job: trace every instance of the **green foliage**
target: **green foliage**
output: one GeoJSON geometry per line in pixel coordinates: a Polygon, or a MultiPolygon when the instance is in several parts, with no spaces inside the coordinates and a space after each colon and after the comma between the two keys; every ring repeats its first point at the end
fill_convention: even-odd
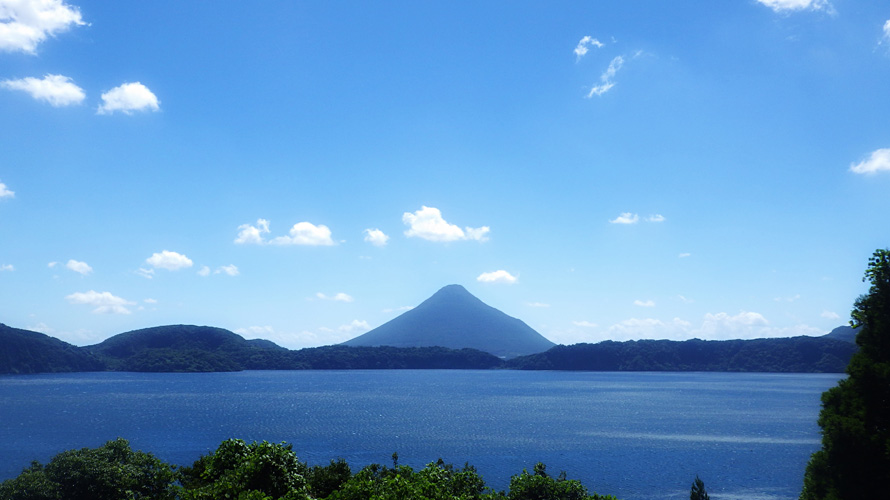
{"type": "Polygon", "coordinates": [[[429,464],[422,470],[415,472],[411,467],[395,465],[392,469],[375,463],[364,468],[343,484],[341,488],[330,495],[327,500],[479,500],[498,497],[494,494],[486,491],[483,481],[474,468],[468,465],[458,470],[440,460],[429,464]]]}
{"type": "Polygon", "coordinates": [[[534,467],[532,475],[525,470],[520,474],[511,478],[509,491],[505,497],[509,500],[616,500],[610,495],[589,494],[587,489],[577,480],[567,480],[563,472],[555,479],[546,473],[546,466],[539,462],[534,467]]]}
{"type": "Polygon", "coordinates": [[[860,328],[855,341],[861,348],[852,358],[847,368],[848,377],[823,394],[819,424],[823,430],[822,448],[812,456],[805,473],[801,500],[836,500],[878,498],[886,497],[886,481],[890,474],[890,250],[876,250],[870,261],[863,280],[870,282],[869,292],[856,300],[852,314],[852,326],[860,328]]]}
{"type": "Polygon", "coordinates": [[[709,496],[705,488],[702,480],[696,475],[696,477],[692,485],[690,495],[690,500],[709,500],[709,496]]]}
{"type": "Polygon", "coordinates": [[[512,477],[509,492],[495,492],[488,488],[476,469],[468,464],[458,469],[440,459],[418,471],[398,463],[398,455],[393,453],[393,468],[372,464],[353,474],[344,459],[332,460],[329,465],[309,467],[297,458],[290,445],[264,442],[248,444],[238,439],[225,440],[213,453],[200,457],[192,466],[177,470],[150,454],[131,450],[127,441],[118,439],[95,449],[72,450],[58,454],[45,466],[35,462],[16,478],[0,483],[0,499],[7,500],[301,500],[317,499],[338,500],[615,500],[614,497],[589,493],[579,481],[566,479],[564,472],[555,478],[548,475],[543,463],[536,464],[531,475],[526,471],[512,477]]]}
{"type": "Polygon", "coordinates": [[[310,495],[315,498],[326,498],[333,492],[340,489],[349,480],[352,475],[351,470],[347,462],[341,458],[336,461],[331,460],[329,466],[314,466],[310,469],[308,477],[308,486],[310,495]]]}
{"type": "Polygon", "coordinates": [[[176,475],[173,468],[150,454],[132,450],[125,439],[117,439],[95,449],[70,450],[56,455],[45,467],[35,462],[18,477],[0,484],[0,499],[9,500],[134,500],[143,499],[171,500],[175,498],[175,485],[176,475]]]}
{"type": "Polygon", "coordinates": [[[220,498],[292,500],[308,498],[305,478],[309,472],[308,466],[298,460],[290,445],[282,444],[273,444],[266,442],[247,444],[243,440],[231,439],[223,442],[214,453],[202,457],[189,469],[183,471],[183,483],[185,487],[181,497],[185,500],[214,500],[220,498]]]}

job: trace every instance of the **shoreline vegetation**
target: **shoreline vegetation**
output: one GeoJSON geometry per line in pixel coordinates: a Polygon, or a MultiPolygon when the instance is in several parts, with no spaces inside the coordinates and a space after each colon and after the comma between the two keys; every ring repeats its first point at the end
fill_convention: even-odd
{"type": "Polygon", "coordinates": [[[100,344],[78,347],[41,333],[0,325],[0,374],[25,374],[104,371],[142,372],[207,372],[261,370],[434,369],[496,369],[606,371],[687,371],[841,373],[857,349],[843,326],[827,336],[714,341],[699,340],[673,341],[666,340],[606,341],[595,344],[558,345],[540,353],[504,359],[477,349],[454,349],[442,347],[374,347],[337,345],[290,350],[266,340],[248,340],[228,330],[204,326],[178,325],[154,327],[115,335],[100,344]]]}
{"type": "Polygon", "coordinates": [[[473,466],[466,464],[459,469],[438,459],[419,470],[398,463],[398,453],[392,454],[392,467],[373,463],[354,473],[344,459],[332,460],[328,466],[311,466],[299,460],[290,444],[248,443],[238,439],[225,440],[213,453],[202,456],[189,467],[179,467],[163,462],[150,453],[132,450],[125,439],[118,438],[99,447],[65,451],[55,456],[45,465],[35,461],[17,477],[0,483],[0,498],[7,500],[148,500],[214,500],[226,498],[244,500],[364,500],[368,499],[393,500],[427,499],[436,500],[617,500],[614,496],[591,493],[580,481],[567,479],[564,472],[553,478],[542,463],[537,463],[530,474],[526,469],[511,477],[508,490],[499,492],[489,488],[473,466]]]}

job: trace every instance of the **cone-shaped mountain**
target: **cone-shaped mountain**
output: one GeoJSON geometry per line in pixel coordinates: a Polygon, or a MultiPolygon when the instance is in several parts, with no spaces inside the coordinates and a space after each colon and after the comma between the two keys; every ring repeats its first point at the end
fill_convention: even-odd
{"type": "Polygon", "coordinates": [[[386,323],[362,335],[345,342],[346,346],[362,346],[425,347],[438,346],[455,349],[472,348],[509,358],[517,356],[543,352],[555,345],[519,319],[514,318],[484,303],[459,285],[448,285],[441,289],[421,304],[386,323]]]}

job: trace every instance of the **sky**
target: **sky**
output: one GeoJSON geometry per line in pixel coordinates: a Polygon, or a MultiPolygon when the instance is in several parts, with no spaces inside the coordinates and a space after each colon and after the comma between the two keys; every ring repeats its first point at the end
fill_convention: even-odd
{"type": "Polygon", "coordinates": [[[557,344],[639,339],[718,339],[820,335],[847,323],[854,300],[868,289],[861,278],[874,249],[890,247],[890,3],[843,0],[735,0],[720,2],[603,1],[529,2],[404,1],[130,2],[75,0],[0,0],[0,323],[48,334],[77,345],[91,345],[124,331],[169,324],[212,325],[293,348],[339,343],[387,322],[449,284],[461,284],[486,303],[526,322],[557,344]]]}

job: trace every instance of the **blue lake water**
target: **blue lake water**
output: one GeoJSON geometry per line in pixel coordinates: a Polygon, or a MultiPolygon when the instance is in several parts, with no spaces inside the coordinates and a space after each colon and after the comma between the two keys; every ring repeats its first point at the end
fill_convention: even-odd
{"type": "Polygon", "coordinates": [[[490,486],[506,490],[511,476],[542,461],[554,475],[565,469],[569,478],[579,479],[591,490],[628,500],[685,499],[697,473],[714,499],[789,500],[798,498],[807,459],[821,445],[817,422],[821,392],[835,385],[842,375],[794,374],[642,373],[404,370],[400,371],[307,371],[177,374],[90,373],[0,377],[0,480],[14,477],[33,460],[48,461],[54,454],[67,449],[96,446],[122,436],[135,448],[150,452],[171,463],[187,465],[229,437],[292,443],[300,458],[316,465],[342,456],[355,470],[372,462],[390,464],[392,452],[398,451],[401,464],[420,467],[439,458],[456,465],[474,464],[490,486]]]}

